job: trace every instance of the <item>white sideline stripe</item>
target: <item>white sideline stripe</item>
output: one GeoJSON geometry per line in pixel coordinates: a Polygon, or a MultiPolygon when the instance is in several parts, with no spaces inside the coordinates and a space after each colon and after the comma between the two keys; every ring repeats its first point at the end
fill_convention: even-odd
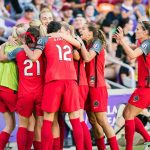
{"type": "Polygon", "coordinates": [[[119,95],[130,94],[136,89],[108,89],[108,94],[111,95],[119,95]]]}

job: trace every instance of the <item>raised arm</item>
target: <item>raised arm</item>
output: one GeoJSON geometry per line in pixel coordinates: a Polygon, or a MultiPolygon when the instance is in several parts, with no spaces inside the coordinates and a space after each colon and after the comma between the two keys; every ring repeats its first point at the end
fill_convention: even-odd
{"type": "Polygon", "coordinates": [[[117,31],[118,30],[118,32],[116,32],[116,35],[115,33],[114,38],[118,41],[120,45],[122,45],[123,48],[127,55],[132,59],[136,58],[141,55],[143,54],[143,52],[140,47],[137,48],[133,50],[126,42],[123,35],[123,31],[121,27],[118,27],[117,31]]]}
{"type": "Polygon", "coordinates": [[[49,34],[50,36],[55,37],[60,37],[68,42],[78,49],[82,48],[81,47],[81,45],[79,41],[75,38],[73,36],[62,33],[53,33],[49,34]]]}
{"type": "Polygon", "coordinates": [[[96,56],[96,52],[92,50],[90,50],[88,51],[85,46],[84,43],[83,43],[81,47],[81,53],[83,58],[85,62],[89,62],[96,56]]]}
{"type": "Polygon", "coordinates": [[[37,59],[41,56],[42,52],[41,50],[35,49],[34,51],[30,50],[30,48],[25,44],[21,46],[24,50],[26,54],[29,58],[30,59],[34,62],[34,61],[39,60],[37,59]]]}
{"type": "Polygon", "coordinates": [[[73,59],[77,61],[80,60],[80,56],[79,52],[75,49],[73,51],[73,59]]]}
{"type": "Polygon", "coordinates": [[[98,54],[99,54],[102,49],[102,44],[100,40],[98,39],[94,41],[93,41],[90,48],[88,49],[90,50],[87,50],[83,42],[82,41],[81,52],[82,56],[85,62],[89,62],[98,54]]]}
{"type": "Polygon", "coordinates": [[[47,42],[48,38],[49,37],[43,37],[41,38],[37,41],[36,46],[33,52],[26,44],[23,44],[22,46],[23,48],[30,60],[31,59],[34,63],[34,61],[38,60],[38,59],[41,55],[45,47],[45,43],[47,42]]]}
{"type": "Polygon", "coordinates": [[[5,43],[1,45],[0,48],[0,60],[1,62],[6,61],[8,60],[7,56],[8,55],[4,53],[5,43]]]}

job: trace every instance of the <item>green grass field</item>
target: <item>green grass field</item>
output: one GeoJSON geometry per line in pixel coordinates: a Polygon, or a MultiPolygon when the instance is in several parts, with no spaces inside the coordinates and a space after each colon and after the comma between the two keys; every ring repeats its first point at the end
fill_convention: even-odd
{"type": "MultiPolygon", "coordinates": [[[[134,146],[133,150],[144,150],[144,146],[142,145],[138,145],[140,146],[134,146]]],[[[125,147],[120,147],[120,150],[125,150],[125,147]]],[[[109,148],[108,150],[110,150],[109,148]]]]}

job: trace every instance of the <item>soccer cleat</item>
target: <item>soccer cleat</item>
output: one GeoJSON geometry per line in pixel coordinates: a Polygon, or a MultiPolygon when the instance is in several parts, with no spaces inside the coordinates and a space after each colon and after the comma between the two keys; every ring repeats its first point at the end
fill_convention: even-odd
{"type": "Polygon", "coordinates": [[[144,145],[144,150],[150,150],[150,142],[145,142],[144,145]]]}

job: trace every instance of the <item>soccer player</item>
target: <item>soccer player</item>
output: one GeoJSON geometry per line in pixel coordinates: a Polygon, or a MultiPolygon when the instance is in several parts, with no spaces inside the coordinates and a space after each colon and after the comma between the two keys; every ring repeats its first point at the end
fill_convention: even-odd
{"type": "MultiPolygon", "coordinates": [[[[91,139],[89,130],[84,120],[84,109],[85,103],[87,99],[88,91],[89,90],[87,80],[85,69],[85,62],[84,62],[80,52],[80,50],[74,49],[73,52],[74,59],[74,63],[77,75],[77,79],[79,94],[80,110],[79,109],[80,115],[80,121],[82,126],[84,139],[84,146],[85,150],[92,150],[92,141],[91,139]]],[[[69,34],[76,38],[76,36],[75,36],[73,28],[68,24],[64,22],[63,24],[62,22],[62,27],[63,27],[65,31],[64,34],[67,33],[68,36],[69,34]]]]}
{"type": "MultiPolygon", "coordinates": [[[[88,90],[88,85],[87,81],[86,74],[84,66],[85,64],[82,58],[82,57],[77,49],[74,49],[73,52],[74,63],[77,74],[77,79],[79,94],[80,110],[79,109],[80,116],[80,120],[82,127],[84,139],[84,146],[85,150],[91,150],[92,148],[92,143],[90,135],[90,133],[86,124],[84,120],[84,105],[87,98],[88,90]]],[[[71,43],[76,39],[76,37],[74,33],[74,29],[67,23],[66,22],[62,22],[62,28],[64,28],[63,32],[57,34],[57,33],[54,35],[63,38],[69,41],[70,42],[68,35],[74,37],[75,39],[70,41],[72,42],[71,43]],[[67,34],[67,38],[65,38],[66,36],[67,34]]],[[[52,34],[51,35],[52,37],[52,34]]]]}
{"type": "MultiPolygon", "coordinates": [[[[27,57],[25,52],[23,48],[18,48],[14,50],[3,56],[3,59],[8,60],[13,60],[15,59],[17,63],[19,74],[18,96],[18,99],[16,109],[19,115],[19,126],[17,134],[17,138],[18,150],[26,150],[31,149],[31,148],[33,137],[30,139],[30,143],[31,144],[27,143],[28,139],[28,133],[27,129],[29,124],[29,119],[33,112],[35,111],[35,112],[37,116],[41,116],[42,115],[41,104],[43,88],[44,78],[44,66],[42,56],[37,60],[38,61],[33,62],[27,57]]],[[[35,45],[40,35],[39,30],[37,30],[37,29],[32,27],[27,30],[25,40],[26,40],[26,44],[29,46],[32,51],[34,51],[35,45]]]]}
{"type": "MultiPolygon", "coordinates": [[[[76,81],[77,78],[73,62],[72,50],[72,46],[67,42],[60,38],[49,37],[45,37],[40,39],[39,40],[36,47],[37,54],[30,52],[29,50],[27,54],[29,58],[34,59],[36,60],[41,54],[43,49],[46,56],[47,63],[45,79],[45,84],[43,96],[42,108],[44,111],[44,120],[42,130],[42,150],[52,150],[53,146],[52,123],[54,119],[55,114],[59,109],[63,112],[68,112],[73,129],[73,133],[77,150],[82,150],[84,149],[83,142],[83,134],[81,125],[79,120],[79,116],[78,109],[79,111],[78,89],[76,81]]],[[[61,24],[58,22],[53,21],[49,23],[47,31],[49,33],[55,32],[59,32],[61,29],[61,24]]],[[[78,41],[76,41],[76,46],[80,48],[80,45],[78,41]]]]}
{"type": "Polygon", "coordinates": [[[117,41],[117,42],[123,46],[124,50],[128,56],[132,59],[137,58],[138,64],[138,83],[137,87],[131,96],[124,110],[123,117],[124,115],[125,121],[125,130],[126,146],[126,150],[132,150],[133,141],[134,133],[135,131],[139,133],[144,137],[145,141],[146,142],[150,142],[150,136],[146,130],[145,129],[142,123],[136,116],[145,108],[149,107],[150,103],[150,73],[150,38],[149,40],[150,34],[150,22],[148,21],[140,21],[137,26],[136,33],[136,39],[141,41],[139,42],[141,42],[135,50],[132,50],[127,44],[124,38],[122,28],[119,27],[114,37],[117,41]]]}
{"type": "Polygon", "coordinates": [[[8,53],[12,51],[20,45],[20,41],[18,38],[19,35],[27,31],[25,30],[29,27],[24,24],[19,24],[13,28],[12,37],[13,38],[14,38],[16,43],[19,45],[15,46],[9,42],[9,41],[0,46],[0,52],[0,112],[4,114],[3,115],[5,120],[5,127],[1,133],[0,134],[0,150],[4,150],[5,147],[7,142],[8,142],[10,135],[15,127],[16,123],[15,120],[15,116],[14,114],[17,101],[18,82],[18,71],[15,62],[6,62],[3,59],[3,53],[7,54],[8,53]],[[3,60],[4,62],[2,62],[3,60]]]}
{"type": "Polygon", "coordinates": [[[40,13],[39,18],[44,28],[45,34],[46,36],[47,32],[47,27],[50,22],[53,21],[53,16],[50,10],[46,8],[44,8],[40,13]]]}
{"type": "MultiPolygon", "coordinates": [[[[81,38],[86,41],[87,45],[87,48],[81,40],[82,47],[81,45],[81,53],[86,64],[85,68],[89,87],[88,99],[86,104],[86,108],[90,122],[93,128],[100,130],[102,129],[106,136],[107,136],[110,146],[112,150],[117,150],[119,149],[118,145],[114,131],[108,122],[107,115],[108,94],[107,91],[104,76],[105,56],[105,39],[104,35],[101,30],[97,28],[94,24],[85,24],[81,30],[81,38]],[[97,127],[97,123],[102,127],[97,129],[97,127]]],[[[99,144],[98,149],[105,149],[104,139],[103,136],[99,139],[99,144]]]]}
{"type": "MultiPolygon", "coordinates": [[[[33,146],[35,150],[41,150],[41,129],[43,122],[43,113],[42,116],[39,116],[35,118],[36,120],[34,130],[34,135],[33,146]]],[[[45,31],[45,29],[44,29],[42,24],[40,20],[36,19],[32,20],[29,24],[30,28],[31,27],[37,28],[40,32],[40,36],[46,36],[45,31]]],[[[33,132],[32,133],[33,135],[33,132]]]]}

